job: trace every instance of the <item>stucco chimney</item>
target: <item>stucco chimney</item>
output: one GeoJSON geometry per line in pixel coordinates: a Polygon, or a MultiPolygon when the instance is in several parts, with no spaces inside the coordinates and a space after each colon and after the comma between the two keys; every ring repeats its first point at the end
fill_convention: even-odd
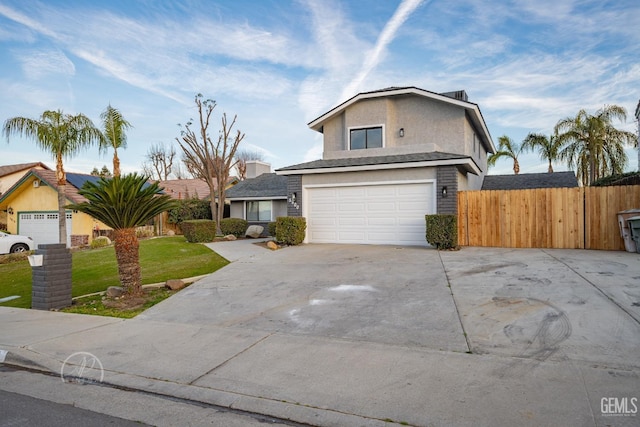
{"type": "Polygon", "coordinates": [[[265,173],[271,173],[271,165],[268,163],[256,160],[247,160],[246,163],[246,178],[249,179],[254,178],[261,175],[265,173]]]}

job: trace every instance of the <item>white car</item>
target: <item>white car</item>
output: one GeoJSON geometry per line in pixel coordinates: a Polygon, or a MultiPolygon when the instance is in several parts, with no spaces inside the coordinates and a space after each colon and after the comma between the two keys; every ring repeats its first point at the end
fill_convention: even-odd
{"type": "Polygon", "coordinates": [[[0,254],[18,253],[23,252],[29,251],[34,249],[34,242],[30,237],[17,235],[8,234],[0,231],[0,254]]]}

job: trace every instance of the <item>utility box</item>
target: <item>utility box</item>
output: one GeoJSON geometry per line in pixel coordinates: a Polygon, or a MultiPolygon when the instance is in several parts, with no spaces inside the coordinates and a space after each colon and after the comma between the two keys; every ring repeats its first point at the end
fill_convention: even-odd
{"type": "Polygon", "coordinates": [[[65,244],[44,244],[38,246],[36,252],[29,261],[32,266],[32,309],[48,310],[66,307],[71,305],[72,301],[72,257],[71,253],[65,244]]]}
{"type": "Polygon", "coordinates": [[[640,216],[636,216],[628,219],[629,228],[631,232],[632,237],[635,242],[636,248],[638,253],[640,253],[640,216]]]}
{"type": "Polygon", "coordinates": [[[640,216],[640,209],[631,209],[618,212],[618,220],[621,236],[624,242],[626,251],[631,252],[636,252],[638,248],[632,236],[628,221],[631,217],[640,216]]]}

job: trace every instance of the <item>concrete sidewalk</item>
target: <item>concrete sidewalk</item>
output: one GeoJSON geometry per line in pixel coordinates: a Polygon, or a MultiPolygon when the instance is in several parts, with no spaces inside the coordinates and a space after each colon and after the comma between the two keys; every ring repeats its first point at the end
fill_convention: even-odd
{"type": "Polygon", "coordinates": [[[638,425],[640,414],[603,414],[602,398],[640,398],[640,327],[636,303],[640,302],[640,256],[623,253],[466,248],[459,252],[442,252],[421,248],[310,245],[271,252],[246,241],[215,244],[214,249],[235,258],[234,262],[132,320],[125,320],[0,307],[0,349],[9,350],[4,362],[58,372],[69,355],[80,351],[94,354],[102,364],[106,383],[322,426],[411,424],[421,426],[638,425]]]}

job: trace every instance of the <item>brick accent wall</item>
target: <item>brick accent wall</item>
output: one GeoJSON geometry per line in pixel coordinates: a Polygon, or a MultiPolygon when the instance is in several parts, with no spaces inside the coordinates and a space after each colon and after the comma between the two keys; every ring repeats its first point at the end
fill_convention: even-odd
{"type": "Polygon", "coordinates": [[[72,280],[72,257],[71,252],[67,249],[65,244],[45,244],[40,246],[34,254],[43,256],[43,261],[42,266],[36,267],[32,267],[32,308],[43,310],[57,309],[70,306],[72,302],[72,292],[71,288],[72,280]]]}
{"type": "Polygon", "coordinates": [[[84,247],[89,245],[89,236],[87,235],[71,235],[71,246],[74,247],[84,247]]]}
{"type": "Polygon", "coordinates": [[[288,175],[287,192],[287,199],[289,200],[292,194],[295,192],[297,196],[295,205],[288,201],[287,204],[287,216],[297,217],[302,216],[302,175],[288,175]]]}
{"type": "Polygon", "coordinates": [[[457,214],[457,191],[458,187],[457,174],[457,170],[455,166],[441,166],[437,168],[436,194],[437,196],[437,214],[457,214]],[[446,198],[442,196],[442,190],[443,186],[447,186],[447,196],[446,198]]]}

